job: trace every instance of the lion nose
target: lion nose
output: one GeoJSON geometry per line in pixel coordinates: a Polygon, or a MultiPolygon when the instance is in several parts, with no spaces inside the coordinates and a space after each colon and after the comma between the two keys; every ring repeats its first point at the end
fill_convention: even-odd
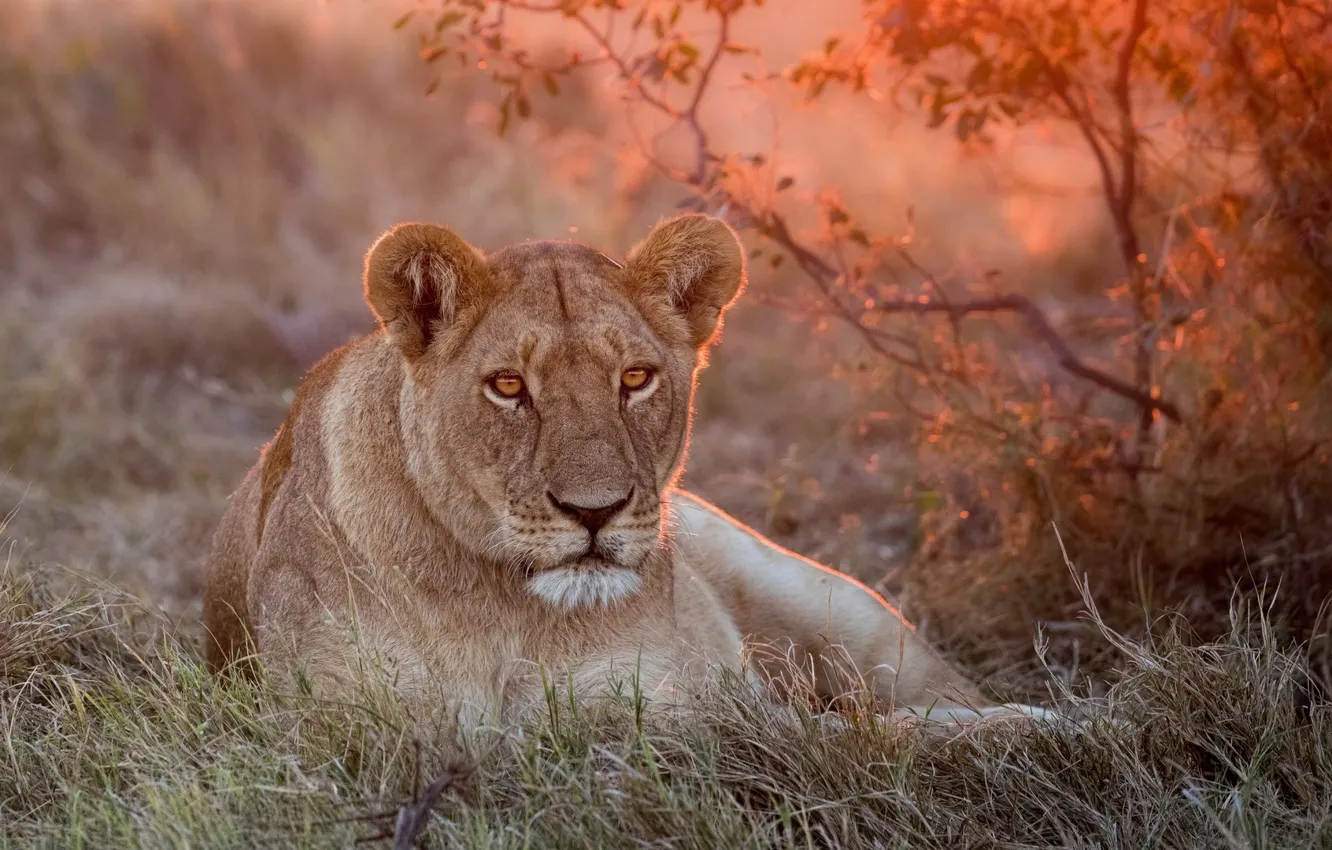
{"type": "Polygon", "coordinates": [[[626,496],[613,503],[597,507],[582,506],[559,500],[553,493],[548,492],[548,497],[553,505],[562,512],[575,519],[586,528],[593,537],[617,514],[621,512],[628,504],[633,494],[632,487],[626,496]]]}

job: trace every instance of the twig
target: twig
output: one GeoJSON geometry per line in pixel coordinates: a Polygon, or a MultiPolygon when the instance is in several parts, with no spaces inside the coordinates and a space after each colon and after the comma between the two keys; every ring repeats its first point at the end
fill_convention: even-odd
{"type": "MultiPolygon", "coordinates": [[[[1120,121],[1119,153],[1120,157],[1119,192],[1116,200],[1115,221],[1125,262],[1129,269],[1137,318],[1140,328],[1148,325],[1154,318],[1150,303],[1150,280],[1139,258],[1141,254],[1138,237],[1132,219],[1137,190],[1138,135],[1134,119],[1130,87],[1130,78],[1133,56],[1146,29],[1148,0],[1135,0],[1130,27],[1120,48],[1112,90],[1120,121]]],[[[1150,335],[1143,333],[1137,341],[1135,356],[1135,381],[1139,387],[1150,388],[1152,381],[1153,344],[1150,335]]],[[[1147,435],[1153,420],[1151,409],[1144,408],[1139,423],[1139,449],[1145,448],[1147,435]]]]}
{"type": "Polygon", "coordinates": [[[399,809],[397,816],[393,838],[393,850],[411,850],[415,845],[417,838],[428,822],[434,806],[441,794],[468,774],[468,770],[450,768],[433,780],[419,797],[399,809]]]}
{"type": "Polygon", "coordinates": [[[1136,195],[1137,141],[1138,136],[1134,120],[1130,88],[1130,78],[1133,56],[1148,24],[1146,15],[1148,0],[1135,0],[1130,28],[1120,48],[1112,90],[1120,117],[1120,188],[1119,195],[1120,215],[1126,219],[1130,216],[1136,195]]]}
{"type": "Polygon", "coordinates": [[[978,313],[1012,312],[1020,314],[1025,320],[1033,336],[1047,345],[1063,369],[1132,402],[1149,411],[1158,411],[1172,421],[1180,422],[1182,418],[1179,409],[1171,402],[1155,397],[1113,376],[1089,366],[1075,354],[1064,339],[1053,329],[1043,311],[1025,296],[1016,293],[975,300],[946,302],[934,300],[900,300],[875,303],[873,309],[883,313],[943,314],[951,318],[978,313]]]}
{"type": "MultiPolygon", "coordinates": [[[[385,829],[356,839],[357,844],[393,839],[392,850],[411,850],[429,821],[431,813],[444,792],[467,780],[472,774],[479,759],[467,764],[448,767],[419,794],[419,741],[417,745],[418,760],[413,785],[412,800],[403,804],[395,811],[372,813],[337,819],[333,823],[371,822],[394,818],[393,829],[385,829]]],[[[488,757],[496,748],[492,747],[481,759],[488,757]]]]}
{"type": "Polygon", "coordinates": [[[717,41],[713,52],[700,72],[698,85],[686,111],[685,116],[695,136],[696,144],[696,159],[693,177],[698,182],[703,182],[706,177],[706,169],[709,158],[708,142],[699,117],[699,109],[716,67],[729,41],[730,16],[726,11],[719,11],[720,25],[717,41]]]}
{"type": "Polygon", "coordinates": [[[588,33],[603,51],[603,58],[612,62],[628,84],[643,101],[670,117],[680,119],[680,112],[666,101],[648,92],[643,86],[637,74],[624,58],[615,52],[606,34],[603,33],[581,13],[574,16],[574,20],[588,33]]]}

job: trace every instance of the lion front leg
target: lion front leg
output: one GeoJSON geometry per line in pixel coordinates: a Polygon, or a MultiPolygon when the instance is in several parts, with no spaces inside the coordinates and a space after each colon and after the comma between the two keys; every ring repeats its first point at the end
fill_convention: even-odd
{"type": "Polygon", "coordinates": [[[313,711],[334,710],[352,715],[361,714],[407,731],[414,738],[452,748],[477,731],[505,729],[502,709],[504,680],[482,680],[455,675],[457,658],[439,658],[432,645],[396,619],[377,616],[376,601],[342,588],[262,581],[267,571],[259,570],[251,597],[258,656],[267,678],[288,698],[306,702],[313,711]]]}

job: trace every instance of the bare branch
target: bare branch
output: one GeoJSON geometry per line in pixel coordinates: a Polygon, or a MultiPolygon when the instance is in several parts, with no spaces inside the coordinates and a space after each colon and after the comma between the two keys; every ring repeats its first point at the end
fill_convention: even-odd
{"type": "MultiPolygon", "coordinates": [[[[968,301],[924,300],[902,300],[890,302],[875,302],[873,310],[882,313],[938,314],[953,318],[979,313],[1013,312],[1022,315],[1031,333],[1050,348],[1061,368],[1135,404],[1150,415],[1155,410],[1174,422],[1182,421],[1181,412],[1176,405],[1085,363],[1055,330],[1042,310],[1028,298],[1016,293],[968,301]]],[[[837,278],[837,269],[794,239],[784,221],[775,216],[769,216],[764,232],[792,255],[796,262],[830,299],[834,294],[829,282],[837,278]]],[[[868,332],[858,318],[850,317],[855,325],[868,332]]]]}
{"type": "MultiPolygon", "coordinates": [[[[909,358],[887,348],[884,343],[883,335],[871,328],[865,326],[860,316],[851,311],[837,295],[833,283],[841,278],[836,269],[816,253],[797,242],[783,219],[775,214],[770,214],[762,221],[761,230],[789,252],[796,263],[815,285],[833,310],[845,321],[858,330],[867,346],[877,354],[900,365],[918,372],[927,372],[927,366],[919,357],[909,358]]],[[[761,221],[752,211],[742,204],[732,201],[732,206],[740,212],[756,221],[761,221]]]]}
{"type": "MultiPolygon", "coordinates": [[[[1138,323],[1143,330],[1153,319],[1149,276],[1139,259],[1140,253],[1139,240],[1132,218],[1137,192],[1138,134],[1134,118],[1130,87],[1132,60],[1147,25],[1147,0],[1135,0],[1130,28],[1120,48],[1112,90],[1120,117],[1120,179],[1115,220],[1123,257],[1129,271],[1138,323]]],[[[1140,388],[1151,388],[1153,367],[1153,341],[1145,331],[1137,341],[1135,356],[1135,381],[1140,388]]],[[[1143,408],[1138,430],[1140,451],[1145,447],[1152,422],[1151,409],[1143,408]]]]}
{"type": "Polygon", "coordinates": [[[501,6],[529,12],[540,13],[550,13],[562,11],[563,7],[561,0],[555,0],[549,3],[541,3],[529,2],[529,0],[500,0],[501,6]]]}
{"type": "Polygon", "coordinates": [[[1032,335],[1047,345],[1065,370],[1097,385],[1150,411],[1158,411],[1172,421],[1178,422],[1182,419],[1179,409],[1172,403],[1155,397],[1113,376],[1089,366],[1075,354],[1064,339],[1054,330],[1044,312],[1026,297],[1017,293],[965,301],[913,300],[909,299],[875,302],[873,310],[883,313],[941,314],[952,318],[981,313],[1013,312],[1021,315],[1025,320],[1032,335]]]}
{"type": "Polygon", "coordinates": [[[1136,169],[1138,136],[1133,113],[1130,86],[1130,78],[1133,56],[1146,29],[1148,0],[1135,0],[1130,28],[1124,39],[1118,57],[1112,91],[1119,113],[1121,130],[1120,147],[1120,188],[1119,195],[1120,215],[1126,218],[1130,217],[1135,198],[1137,183],[1136,169]]]}
{"type": "Polygon", "coordinates": [[[696,159],[693,177],[695,181],[701,183],[706,179],[706,170],[709,157],[707,138],[699,118],[699,108],[717,65],[729,41],[730,25],[730,16],[726,11],[719,11],[720,27],[716,44],[713,52],[701,71],[697,87],[686,111],[685,116],[694,134],[696,142],[696,159]]]}
{"type": "Polygon", "coordinates": [[[410,850],[415,846],[417,838],[428,823],[434,806],[444,791],[454,786],[472,771],[465,768],[450,768],[442,773],[429,784],[422,794],[411,802],[403,805],[397,813],[393,834],[393,850],[410,850]]]}
{"type": "Polygon", "coordinates": [[[1070,117],[1090,149],[1096,162],[1104,196],[1113,219],[1118,227],[1119,214],[1118,189],[1109,158],[1101,142],[1097,137],[1095,122],[1073,99],[1068,87],[1066,79],[1058,74],[1055,69],[1051,69],[1051,84],[1056,96],[1068,111],[1070,117]]]}
{"type": "Polygon", "coordinates": [[[681,117],[679,111],[664,100],[648,92],[643,86],[641,80],[625,59],[615,51],[607,35],[602,33],[595,25],[582,14],[574,15],[574,20],[588,33],[603,51],[603,58],[612,62],[630,87],[645,103],[673,118],[677,119],[681,117]]]}

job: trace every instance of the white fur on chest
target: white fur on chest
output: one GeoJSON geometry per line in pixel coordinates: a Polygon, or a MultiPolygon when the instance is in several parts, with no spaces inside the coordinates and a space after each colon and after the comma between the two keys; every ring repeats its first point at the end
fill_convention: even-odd
{"type": "Polygon", "coordinates": [[[527,588],[532,594],[558,609],[569,611],[582,607],[606,608],[639,592],[644,584],[641,577],[636,571],[620,568],[590,569],[570,567],[543,570],[527,580],[527,588]]]}

